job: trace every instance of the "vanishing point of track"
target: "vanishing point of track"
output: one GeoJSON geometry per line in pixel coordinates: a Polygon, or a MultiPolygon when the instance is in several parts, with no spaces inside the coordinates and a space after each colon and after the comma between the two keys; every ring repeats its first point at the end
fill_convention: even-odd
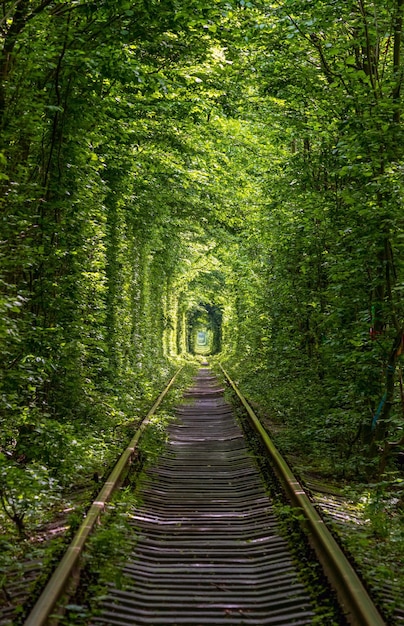
{"type": "MultiPolygon", "coordinates": [[[[263,625],[286,626],[312,624],[315,620],[314,601],[300,580],[286,540],[281,536],[271,501],[256,463],[248,449],[243,432],[216,379],[207,368],[201,368],[193,388],[186,394],[186,404],[179,406],[177,419],[169,427],[168,443],[157,464],[147,470],[141,488],[142,505],[132,510],[131,519],[138,539],[124,566],[125,582],[124,590],[112,586],[100,604],[100,613],[91,619],[91,626],[142,626],[263,625]]],[[[244,404],[273,459],[274,465],[294,505],[299,506],[306,517],[306,525],[314,547],[338,594],[349,623],[364,626],[382,626],[384,622],[357,578],[293,476],[256,419],[249,406],[244,404]]],[[[61,596],[64,566],[58,566],[55,583],[51,582],[26,622],[26,626],[37,626],[48,623],[43,616],[54,606],[54,595],[61,596]]],[[[80,550],[75,543],[70,551],[72,559],[80,550]]],[[[102,508],[105,497],[100,494],[95,504],[102,508]]],[[[84,523],[81,536],[90,525],[84,523]]]]}

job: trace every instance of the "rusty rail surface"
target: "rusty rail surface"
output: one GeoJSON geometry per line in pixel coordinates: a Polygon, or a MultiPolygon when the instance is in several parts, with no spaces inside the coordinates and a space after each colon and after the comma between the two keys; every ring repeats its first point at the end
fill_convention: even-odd
{"type": "Polygon", "coordinates": [[[60,562],[25,622],[25,626],[42,626],[46,625],[50,616],[58,601],[66,590],[77,567],[86,541],[98,520],[106,504],[120,484],[134,455],[139,440],[148,423],[170,389],[183,367],[180,367],[147,414],[126,449],[120,457],[89,510],[85,518],[60,562]]]}
{"type": "Polygon", "coordinates": [[[387,626],[355,571],[328,529],[299,482],[275,446],[253,410],[223,367],[219,364],[224,375],[243,405],[255,430],[259,435],[269,454],[276,472],[282,483],[292,503],[304,513],[304,527],[308,531],[310,541],[313,546],[327,576],[337,594],[342,607],[350,624],[357,626],[387,626]]]}

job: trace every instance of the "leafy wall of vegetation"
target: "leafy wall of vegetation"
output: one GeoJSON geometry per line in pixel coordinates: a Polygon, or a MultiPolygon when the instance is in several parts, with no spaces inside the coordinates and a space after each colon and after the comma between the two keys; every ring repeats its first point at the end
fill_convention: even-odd
{"type": "Polygon", "coordinates": [[[295,442],[328,459],[343,472],[363,471],[364,458],[371,456],[384,469],[389,452],[402,446],[404,400],[400,359],[403,349],[403,211],[401,85],[403,77],[402,36],[403,2],[364,2],[360,0],[352,2],[286,2],[274,5],[257,19],[261,32],[253,58],[256,75],[257,118],[263,120],[263,110],[272,124],[272,144],[277,146],[264,179],[266,207],[260,211],[255,235],[245,249],[246,261],[238,277],[242,296],[236,319],[239,330],[240,370],[259,394],[266,393],[272,410],[293,427],[295,442]],[[253,369],[248,373],[242,362],[248,345],[253,369]]]}

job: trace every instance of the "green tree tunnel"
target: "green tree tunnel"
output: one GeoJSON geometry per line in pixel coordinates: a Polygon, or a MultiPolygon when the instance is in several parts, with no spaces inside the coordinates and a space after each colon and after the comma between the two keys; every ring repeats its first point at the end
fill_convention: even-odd
{"type": "Polygon", "coordinates": [[[403,446],[403,231],[402,0],[326,2],[293,0],[275,3],[184,0],[181,4],[119,0],[102,2],[46,0],[6,1],[1,4],[0,97],[0,302],[1,328],[0,458],[3,474],[42,472],[62,486],[71,483],[78,469],[88,475],[109,462],[109,444],[124,436],[125,425],[156,392],[180,359],[188,354],[220,357],[249,396],[286,428],[285,443],[289,450],[303,449],[340,476],[370,476],[390,462],[391,453],[403,446]]]}
{"type": "Polygon", "coordinates": [[[199,307],[187,313],[188,341],[187,340],[188,350],[191,354],[214,355],[221,351],[221,334],[222,314],[221,310],[217,307],[206,304],[200,303],[199,307]]]}

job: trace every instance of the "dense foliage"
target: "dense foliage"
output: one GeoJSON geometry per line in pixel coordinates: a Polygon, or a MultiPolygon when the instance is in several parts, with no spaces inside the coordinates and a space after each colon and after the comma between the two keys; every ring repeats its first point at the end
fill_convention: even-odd
{"type": "Polygon", "coordinates": [[[244,301],[250,302],[251,314],[237,316],[242,325],[240,352],[245,354],[245,337],[254,359],[254,370],[248,375],[256,389],[268,390],[270,406],[293,425],[295,441],[330,460],[333,470],[338,460],[342,471],[360,470],[365,457],[376,455],[382,471],[392,450],[403,445],[402,433],[404,400],[399,358],[403,351],[403,265],[402,160],[403,132],[401,123],[402,41],[403,2],[364,2],[360,0],[349,2],[284,2],[259,18],[261,32],[254,59],[257,101],[262,105],[256,116],[262,119],[262,108],[272,126],[278,150],[270,162],[264,184],[267,201],[253,242],[246,250],[244,301]],[[260,277],[258,295],[252,291],[252,274],[260,277]],[[251,317],[263,320],[258,329],[251,317]]]}
{"type": "Polygon", "coordinates": [[[0,338],[2,351],[0,464],[4,483],[0,495],[4,509],[22,533],[31,494],[48,493],[108,464],[128,429],[173,367],[173,357],[194,350],[198,331],[208,332],[210,351],[221,351],[248,391],[289,427],[289,445],[305,446],[308,453],[327,457],[344,472],[362,472],[372,458],[384,470],[391,451],[402,438],[404,400],[400,356],[403,350],[402,111],[401,107],[403,0],[287,1],[269,3],[187,0],[179,5],[163,0],[74,0],[6,0],[0,3],[1,51],[0,55],[1,315],[0,338]]]}

